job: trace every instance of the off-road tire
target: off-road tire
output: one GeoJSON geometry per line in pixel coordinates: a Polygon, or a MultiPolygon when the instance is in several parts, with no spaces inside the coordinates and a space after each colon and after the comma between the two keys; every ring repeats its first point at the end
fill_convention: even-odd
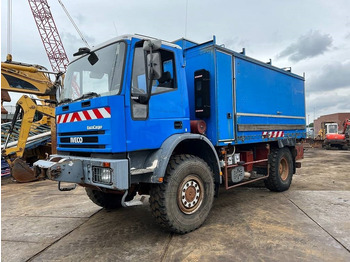
{"type": "Polygon", "coordinates": [[[276,148],[271,150],[269,157],[270,170],[269,171],[269,177],[265,180],[264,180],[266,188],[272,191],[277,192],[282,192],[288,190],[291,184],[293,175],[293,161],[291,153],[288,148],[276,148]]]}
{"type": "MultiPolygon", "coordinates": [[[[124,194],[117,194],[107,193],[90,188],[86,187],[85,189],[87,194],[91,201],[97,205],[107,209],[117,209],[122,207],[121,202],[123,195],[124,194]]],[[[131,201],[134,197],[134,195],[127,195],[125,199],[125,201],[131,201]]]]}
{"type": "Polygon", "coordinates": [[[150,205],[152,213],[158,223],[169,231],[181,234],[185,234],[194,230],[201,226],[207,218],[212,206],[214,198],[214,184],[213,173],[207,164],[201,159],[192,155],[174,155],[170,160],[164,178],[163,183],[153,185],[150,192],[150,205]]]}

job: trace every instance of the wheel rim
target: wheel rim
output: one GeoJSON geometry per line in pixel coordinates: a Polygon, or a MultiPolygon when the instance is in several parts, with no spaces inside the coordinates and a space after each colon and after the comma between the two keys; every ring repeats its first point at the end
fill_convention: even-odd
{"type": "Polygon", "coordinates": [[[279,167],[279,172],[280,176],[283,181],[287,180],[289,173],[289,167],[287,159],[284,157],[283,157],[280,162],[279,167]]]}
{"type": "Polygon", "coordinates": [[[195,212],[196,212],[203,202],[204,190],[204,188],[203,183],[199,177],[192,175],[188,175],[182,182],[179,187],[178,192],[178,204],[181,211],[186,214],[191,214],[195,212]]]}

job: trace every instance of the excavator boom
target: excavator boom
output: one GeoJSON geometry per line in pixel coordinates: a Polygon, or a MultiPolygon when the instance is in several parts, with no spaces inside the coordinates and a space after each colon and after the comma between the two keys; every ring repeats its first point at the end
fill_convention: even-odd
{"type": "MultiPolygon", "coordinates": [[[[1,90],[3,93],[10,92],[24,93],[36,95],[42,99],[35,99],[31,98],[27,95],[23,95],[17,102],[15,115],[10,128],[2,125],[2,156],[5,157],[11,168],[11,175],[19,182],[25,182],[37,180],[32,170],[23,159],[25,155],[26,150],[33,147],[28,145],[33,143],[28,140],[39,135],[41,140],[49,141],[52,133],[51,145],[55,146],[55,123],[49,119],[54,119],[55,113],[56,90],[60,87],[61,81],[62,73],[54,73],[48,72],[43,66],[7,61],[1,63],[1,90]],[[40,121],[34,121],[37,112],[44,115],[40,121]],[[54,75],[55,80],[51,82],[50,75],[54,75]],[[37,104],[36,100],[41,100],[41,104],[37,104]],[[42,130],[51,131],[43,134],[42,130]],[[17,119],[21,116],[21,120],[17,119]]],[[[32,149],[38,151],[36,155],[44,155],[39,149],[32,149]]],[[[10,100],[3,98],[2,96],[2,103],[10,100]]]]}
{"type": "MultiPolygon", "coordinates": [[[[36,95],[51,101],[37,105],[36,101],[25,95],[17,102],[18,112],[22,113],[22,120],[16,121],[17,117],[13,122],[6,138],[7,142],[2,141],[5,145],[1,155],[6,157],[12,168],[12,175],[18,182],[25,182],[35,180],[36,178],[31,170],[23,160],[23,156],[28,143],[28,136],[30,140],[37,135],[29,136],[37,131],[39,126],[43,127],[42,123],[46,121],[52,133],[51,140],[51,149],[53,154],[56,149],[56,127],[54,121],[49,121],[55,117],[54,106],[51,102],[56,100],[56,90],[61,87],[61,80],[69,62],[67,55],[65,51],[48,4],[47,0],[28,0],[29,5],[53,71],[58,73],[49,72],[43,66],[14,62],[12,60],[12,55],[8,53],[7,61],[1,63],[1,84],[2,98],[1,103],[2,107],[2,111],[7,112],[3,107],[3,101],[11,101],[7,92],[16,92],[36,95]],[[36,112],[44,113],[44,117],[38,122],[33,121],[36,112]],[[9,142],[10,136],[15,133],[18,137],[16,141],[9,142]],[[54,74],[55,79],[52,81],[49,77],[54,74]]],[[[3,137],[3,127],[2,129],[2,139],[3,137]]],[[[11,53],[11,48],[8,52],[11,53]]]]}
{"type": "Polygon", "coordinates": [[[54,84],[50,79],[49,72],[45,71],[45,68],[37,65],[30,65],[13,62],[1,62],[1,89],[6,91],[17,92],[38,95],[49,95],[54,96],[56,91],[54,84]]]}
{"type": "Polygon", "coordinates": [[[350,135],[350,119],[346,119],[343,124],[343,132],[341,133],[345,134],[350,135]]]}
{"type": "MultiPolygon", "coordinates": [[[[1,155],[5,156],[7,161],[11,167],[11,175],[19,182],[26,182],[33,181],[38,179],[31,168],[22,159],[30,133],[37,133],[43,129],[43,125],[50,128],[50,119],[54,118],[55,114],[55,109],[53,104],[48,103],[41,105],[37,105],[34,100],[26,95],[24,95],[18,100],[15,115],[10,127],[7,131],[7,135],[1,155]],[[41,112],[44,116],[40,121],[34,122],[35,112],[41,112]],[[20,127],[16,126],[18,114],[23,114],[20,127]],[[16,140],[10,144],[10,141],[16,140]],[[13,131],[17,128],[17,132],[13,131]]],[[[48,137],[51,135],[51,131],[42,134],[48,137]]]]}

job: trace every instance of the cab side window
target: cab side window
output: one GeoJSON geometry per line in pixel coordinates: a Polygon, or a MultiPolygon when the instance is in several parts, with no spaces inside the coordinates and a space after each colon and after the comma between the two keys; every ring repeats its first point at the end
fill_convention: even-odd
{"type": "MultiPolygon", "coordinates": [[[[138,120],[143,120],[148,118],[149,103],[145,104],[139,103],[134,97],[142,96],[147,94],[147,77],[146,72],[147,68],[146,61],[146,57],[147,53],[143,50],[142,45],[136,45],[134,53],[134,57],[132,70],[131,91],[131,101],[132,115],[133,119],[138,120]]],[[[170,51],[164,49],[160,49],[156,51],[159,52],[161,56],[161,63],[162,73],[161,77],[157,80],[153,80],[152,85],[151,95],[156,95],[172,91],[177,88],[176,74],[175,67],[175,60],[174,53],[170,51]]]]}
{"type": "MultiPolygon", "coordinates": [[[[145,53],[142,47],[135,47],[132,75],[131,91],[131,95],[144,95],[147,91],[146,72],[145,53]]],[[[135,101],[131,99],[132,111],[132,115],[134,119],[140,119],[140,120],[148,118],[148,104],[142,104],[135,101]]]]}
{"type": "Polygon", "coordinates": [[[143,50],[142,47],[139,47],[135,48],[133,67],[132,80],[132,82],[131,89],[132,87],[132,94],[139,94],[137,93],[146,94],[147,87],[146,86],[146,81],[145,60],[145,55],[143,50]]]}
{"type": "Polygon", "coordinates": [[[175,70],[175,62],[174,53],[163,49],[159,49],[160,52],[162,60],[162,75],[160,79],[154,81],[153,84],[152,91],[152,95],[158,94],[175,90],[177,87],[176,75],[175,70]]]}

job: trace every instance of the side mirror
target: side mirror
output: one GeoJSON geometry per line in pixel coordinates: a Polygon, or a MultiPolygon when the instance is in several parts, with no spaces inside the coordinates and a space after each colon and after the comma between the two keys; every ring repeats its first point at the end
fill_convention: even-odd
{"type": "Polygon", "coordinates": [[[73,56],[77,56],[85,54],[90,54],[88,58],[88,62],[89,61],[91,65],[94,65],[99,59],[96,54],[89,49],[90,48],[84,47],[83,48],[79,48],[78,52],[74,53],[73,56]]]}
{"type": "Polygon", "coordinates": [[[147,54],[147,62],[148,78],[153,80],[157,80],[161,77],[162,73],[161,62],[161,57],[160,52],[155,52],[152,54],[147,54]]]}
{"type": "Polygon", "coordinates": [[[138,94],[135,92],[133,92],[132,97],[133,100],[136,101],[141,104],[147,104],[149,101],[151,97],[152,84],[153,80],[157,80],[161,77],[162,73],[162,63],[160,51],[156,52],[155,51],[161,48],[161,40],[147,40],[143,42],[143,50],[148,53],[146,58],[147,60],[147,74],[148,76],[146,81],[147,83],[147,89],[146,94],[138,94]]]}
{"type": "Polygon", "coordinates": [[[161,46],[161,40],[146,40],[148,41],[144,41],[143,46],[143,50],[149,52],[147,51],[151,51],[151,48],[153,52],[154,51],[158,50],[161,46]]]}
{"type": "Polygon", "coordinates": [[[90,53],[91,52],[89,48],[85,47],[81,47],[83,48],[79,48],[78,52],[74,53],[73,56],[77,56],[90,53]]]}
{"type": "Polygon", "coordinates": [[[88,58],[88,62],[89,61],[91,65],[94,65],[99,59],[95,53],[93,52],[91,52],[88,58]]]}

